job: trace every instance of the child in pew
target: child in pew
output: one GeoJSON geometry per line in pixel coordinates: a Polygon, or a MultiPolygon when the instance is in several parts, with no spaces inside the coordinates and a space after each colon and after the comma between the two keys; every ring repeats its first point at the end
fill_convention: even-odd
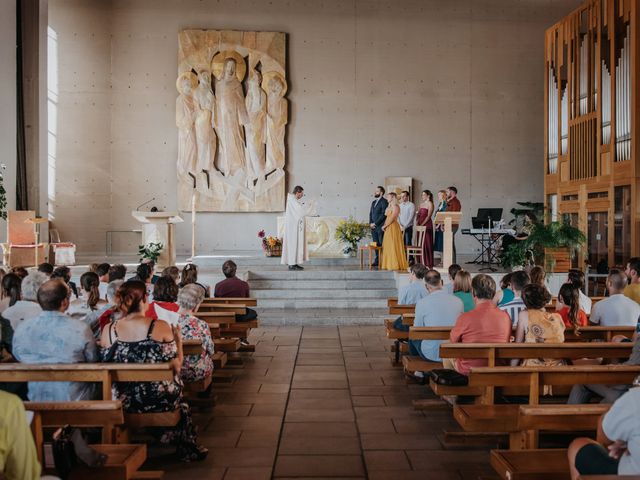
{"type": "Polygon", "coordinates": [[[640,417],[638,413],[640,402],[640,388],[632,388],[615,401],[610,410],[601,417],[598,427],[597,440],[586,438],[577,438],[570,445],[567,452],[572,480],[577,480],[580,475],[640,475],[640,417]]]}
{"type": "MultiPolygon", "coordinates": [[[[423,264],[415,263],[409,269],[409,284],[405,286],[401,289],[398,301],[398,305],[416,305],[419,300],[426,297],[429,293],[425,285],[424,279],[428,269],[423,264]]],[[[405,332],[409,332],[409,326],[402,323],[402,316],[400,316],[394,321],[393,328],[396,330],[405,332]]]]}
{"type": "Polygon", "coordinates": [[[144,315],[148,308],[147,287],[143,281],[131,280],[123,283],[116,293],[115,307],[122,317],[103,330],[101,341],[102,348],[101,355],[103,361],[118,363],[160,363],[171,362],[176,374],[173,381],[149,382],[128,382],[114,385],[114,398],[121,400],[126,413],[152,413],[171,412],[179,408],[180,420],[176,427],[165,430],[161,442],[177,444],[177,453],[182,461],[187,462],[204,460],[209,451],[197,443],[197,433],[193,422],[189,405],[183,401],[182,390],[183,385],[178,376],[183,362],[182,342],[179,327],[172,327],[164,321],[148,318],[144,315]]]}
{"type": "Polygon", "coordinates": [[[566,328],[573,328],[574,334],[579,335],[579,327],[587,326],[588,322],[587,316],[580,306],[579,290],[572,283],[566,283],[561,286],[557,296],[556,311],[562,318],[566,328]]]}
{"type": "Polygon", "coordinates": [[[214,354],[214,345],[211,335],[209,325],[204,321],[195,317],[192,313],[197,309],[204,299],[204,293],[201,287],[194,284],[189,284],[182,288],[179,293],[177,298],[179,309],[178,313],[179,317],[178,322],[183,340],[199,340],[202,344],[202,353],[199,355],[189,355],[185,356],[180,374],[181,379],[188,383],[200,381],[212,375],[213,369],[213,362],[210,356],[214,354]]]}

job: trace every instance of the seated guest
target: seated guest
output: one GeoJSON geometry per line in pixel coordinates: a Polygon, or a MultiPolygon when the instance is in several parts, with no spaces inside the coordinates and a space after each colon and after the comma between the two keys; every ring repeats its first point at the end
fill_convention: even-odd
{"type": "Polygon", "coordinates": [[[627,285],[627,279],[624,273],[617,271],[612,271],[608,276],[606,284],[609,296],[596,303],[593,307],[589,322],[594,325],[611,326],[635,326],[640,315],[640,305],[623,294],[624,290],[627,285]]]}
{"type": "MultiPolygon", "coordinates": [[[[469,312],[461,314],[450,334],[450,343],[508,343],[511,336],[511,320],[506,312],[500,310],[494,303],[494,299],[496,292],[496,285],[494,280],[486,274],[477,274],[472,281],[472,291],[476,307],[469,312]]],[[[454,359],[444,358],[443,367],[454,369],[463,375],[468,375],[472,367],[480,367],[487,366],[487,359],[454,359]]]]}
{"type": "Polygon", "coordinates": [[[445,291],[450,294],[453,294],[453,283],[457,274],[463,268],[458,264],[454,263],[449,266],[448,271],[449,283],[445,284],[444,287],[445,291]]]}
{"type": "Polygon", "coordinates": [[[148,265],[150,267],[152,274],[151,279],[151,283],[154,284],[161,277],[155,274],[155,263],[153,260],[146,258],[147,259],[143,259],[141,263],[148,265]]]}
{"type": "MultiPolygon", "coordinates": [[[[116,310],[122,317],[104,329],[101,338],[102,349],[101,354],[103,361],[118,363],[160,363],[171,362],[176,375],[181,371],[183,357],[182,341],[179,329],[171,326],[163,321],[149,318],[144,315],[148,307],[146,284],[137,280],[129,280],[121,285],[116,294],[116,310]]],[[[189,405],[183,401],[182,384],[176,376],[174,380],[155,382],[130,382],[114,384],[114,398],[122,401],[124,412],[132,413],[167,412],[180,409],[180,421],[176,427],[166,432],[162,437],[163,441],[176,443],[178,454],[182,461],[204,460],[209,450],[198,445],[196,429],[193,424],[189,405]]]]}
{"type": "Polygon", "coordinates": [[[152,267],[147,263],[140,263],[136,269],[136,274],[128,281],[132,281],[136,280],[145,283],[148,295],[151,296],[153,292],[153,285],[152,281],[153,273],[152,267]]]}
{"type": "Polygon", "coordinates": [[[518,324],[518,316],[521,310],[525,309],[525,305],[521,296],[522,290],[530,281],[529,275],[524,271],[516,271],[511,274],[510,281],[510,289],[513,293],[513,297],[511,301],[499,304],[500,309],[508,313],[512,321],[513,328],[518,324]]]}
{"type": "Polygon", "coordinates": [[[96,273],[99,265],[98,263],[91,263],[88,267],[88,271],[94,273],[96,273]]]}
{"type": "Polygon", "coordinates": [[[181,379],[185,382],[195,382],[208,377],[212,374],[213,368],[213,364],[211,356],[214,352],[214,345],[211,335],[209,325],[204,321],[195,317],[193,313],[203,301],[204,297],[202,289],[195,285],[191,284],[184,287],[178,294],[179,316],[178,323],[183,340],[200,340],[202,343],[202,351],[200,355],[185,355],[180,374],[181,379]]]}
{"type": "Polygon", "coordinates": [[[20,300],[21,296],[21,287],[22,279],[17,275],[13,273],[8,273],[2,278],[1,287],[0,313],[7,309],[9,307],[15,305],[16,302],[20,300]]]}
{"type": "Polygon", "coordinates": [[[48,276],[46,277],[51,277],[55,267],[51,263],[43,262],[45,263],[41,263],[38,267],[38,271],[48,276]]]}
{"type": "MultiPolygon", "coordinates": [[[[95,362],[97,358],[96,343],[89,327],[84,323],[70,317],[64,313],[69,305],[69,288],[63,281],[54,279],[46,282],[39,289],[37,295],[38,301],[43,311],[38,317],[25,320],[16,330],[13,341],[13,353],[18,361],[29,364],[42,363],[72,363],[95,362]]],[[[29,400],[34,401],[76,401],[94,399],[97,393],[94,384],[84,382],[29,382],[29,400]]]]}
{"type": "Polygon", "coordinates": [[[583,291],[585,284],[585,276],[583,271],[578,269],[571,269],[568,273],[567,283],[571,284],[578,290],[579,298],[579,307],[586,315],[590,315],[592,306],[592,301],[583,291]]]}
{"type": "Polygon", "coordinates": [[[546,288],[546,273],[544,269],[540,266],[536,266],[531,269],[529,273],[530,279],[530,283],[540,285],[546,288]]]}
{"type": "Polygon", "coordinates": [[[63,280],[69,287],[76,298],[80,297],[78,291],[76,284],[71,280],[71,272],[68,266],[61,266],[55,268],[50,278],[54,279],[58,278],[63,280]]]}
{"type": "Polygon", "coordinates": [[[176,302],[178,297],[179,288],[172,278],[163,276],[158,279],[154,286],[153,295],[153,302],[150,303],[148,309],[145,314],[148,318],[156,318],[167,322],[174,326],[178,321],[178,314],[179,307],[176,302]]]}
{"type": "Polygon", "coordinates": [[[109,271],[111,267],[109,263],[103,263],[98,265],[95,273],[99,276],[99,289],[100,299],[106,300],[106,292],[109,281],[109,271]]]}
{"type": "Polygon", "coordinates": [[[572,283],[565,283],[559,289],[556,305],[556,311],[562,318],[566,328],[572,328],[577,336],[579,327],[587,326],[588,320],[586,314],[580,307],[579,292],[572,283]]]}
{"type": "MultiPolygon", "coordinates": [[[[428,292],[424,282],[424,277],[428,269],[423,264],[414,264],[409,267],[409,284],[405,286],[400,290],[400,294],[398,298],[398,305],[415,305],[417,301],[427,296],[428,292]]],[[[400,331],[409,332],[409,326],[402,323],[402,315],[394,321],[393,328],[400,331]]]]}
{"type": "Polygon", "coordinates": [[[86,272],[80,277],[81,291],[81,297],[72,301],[66,313],[73,318],[80,320],[87,324],[91,329],[95,337],[99,338],[100,333],[99,322],[99,318],[107,304],[106,300],[101,300],[99,287],[100,283],[98,274],[94,272],[86,272]]]}
{"type": "Polygon", "coordinates": [[[38,317],[42,311],[41,307],[38,303],[38,290],[48,279],[45,274],[35,271],[23,279],[21,286],[21,299],[11,306],[2,312],[2,317],[10,322],[11,328],[15,331],[20,324],[26,320],[38,317]]]}
{"type": "MultiPolygon", "coordinates": [[[[463,301],[454,295],[448,293],[443,289],[441,277],[438,271],[434,270],[429,270],[425,277],[425,281],[429,295],[417,302],[415,315],[414,326],[424,326],[428,327],[443,326],[453,326],[458,318],[464,311],[463,301]]],[[[411,353],[415,355],[417,352],[424,360],[437,362],[441,361],[439,354],[439,348],[442,341],[436,340],[410,340],[411,353]]],[[[463,272],[459,272],[456,278],[462,273],[463,272]]]]}
{"type": "MultiPolygon", "coordinates": [[[[189,284],[195,284],[201,287],[205,292],[205,298],[210,298],[210,290],[209,286],[203,284],[198,282],[198,268],[196,264],[188,263],[183,269],[181,275],[181,280],[178,287],[182,288],[189,284]]],[[[249,296],[248,295],[239,295],[242,297],[249,296]]]]}
{"type": "Polygon", "coordinates": [[[613,404],[608,412],[603,415],[598,423],[597,438],[596,442],[589,438],[578,438],[572,441],[568,449],[569,466],[572,480],[577,480],[582,475],[619,475],[623,479],[627,475],[640,475],[640,469],[640,426],[637,413],[640,397],[640,388],[633,388],[623,395],[613,404]]]}
{"type": "Polygon", "coordinates": [[[162,272],[162,276],[167,276],[173,279],[176,284],[178,284],[180,280],[180,270],[175,266],[167,266],[162,272]]]}
{"type": "Polygon", "coordinates": [[[22,401],[15,395],[0,391],[0,404],[2,408],[0,412],[0,477],[7,480],[31,480],[40,479],[41,466],[38,460],[37,451],[22,401]]]}
{"type": "MultiPolygon", "coordinates": [[[[551,296],[545,287],[534,284],[528,284],[522,290],[522,300],[525,308],[519,312],[515,338],[515,342],[538,343],[563,343],[565,326],[560,314],[546,312],[545,306],[550,302],[551,296]]],[[[564,360],[550,359],[525,359],[522,366],[556,366],[565,364],[564,360]]],[[[519,361],[515,360],[510,363],[514,367],[519,361]]]]}
{"type": "Polygon", "coordinates": [[[98,320],[100,331],[101,333],[105,326],[119,318],[116,312],[115,307],[115,299],[116,293],[118,289],[124,282],[123,280],[115,280],[110,282],[107,289],[107,306],[102,312],[98,320]]]}
{"type": "MultiPolygon", "coordinates": [[[[214,292],[214,297],[231,298],[250,298],[250,292],[248,283],[236,277],[237,266],[234,261],[228,260],[223,265],[222,270],[226,278],[215,285],[214,292]]],[[[236,314],[236,321],[241,322],[251,321],[257,318],[257,313],[252,308],[246,308],[246,314],[236,314]]],[[[204,288],[204,285],[197,284],[204,288]]]]}
{"type": "Polygon", "coordinates": [[[124,281],[126,276],[127,270],[126,266],[119,264],[115,264],[110,267],[109,272],[108,282],[110,283],[116,280],[120,280],[124,281]]]}
{"type": "Polygon", "coordinates": [[[459,298],[463,303],[465,312],[472,310],[475,306],[471,289],[471,277],[470,273],[464,270],[460,270],[456,275],[453,284],[453,295],[459,298]]]}
{"type": "Polygon", "coordinates": [[[21,266],[16,266],[18,267],[14,267],[11,269],[11,273],[15,273],[17,275],[22,279],[24,279],[28,274],[29,273],[26,268],[21,266]]]}
{"type": "Polygon", "coordinates": [[[640,304],[640,257],[633,257],[628,261],[626,266],[625,273],[627,275],[629,282],[628,286],[624,290],[624,295],[635,301],[635,302],[640,304]]]}
{"type": "Polygon", "coordinates": [[[501,278],[500,285],[500,290],[496,294],[496,298],[494,299],[497,305],[500,306],[511,301],[514,297],[514,293],[510,286],[511,282],[511,276],[514,274],[511,272],[506,274],[501,278]]]}

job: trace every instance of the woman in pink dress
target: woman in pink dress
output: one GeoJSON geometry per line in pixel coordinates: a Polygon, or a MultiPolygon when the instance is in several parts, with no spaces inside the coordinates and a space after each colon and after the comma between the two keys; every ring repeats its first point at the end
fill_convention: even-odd
{"type": "Polygon", "coordinates": [[[416,220],[417,226],[425,226],[426,230],[422,246],[423,250],[423,257],[425,265],[431,268],[433,267],[433,225],[431,217],[434,209],[433,194],[428,190],[424,190],[421,196],[422,202],[418,211],[416,220]]]}

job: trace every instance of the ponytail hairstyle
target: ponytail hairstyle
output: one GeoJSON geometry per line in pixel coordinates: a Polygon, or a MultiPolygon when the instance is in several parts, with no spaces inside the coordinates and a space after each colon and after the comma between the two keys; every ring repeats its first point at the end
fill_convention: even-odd
{"type": "Polygon", "coordinates": [[[570,283],[566,283],[561,286],[557,297],[561,298],[562,302],[569,307],[569,320],[573,327],[574,334],[578,337],[579,331],[578,316],[580,308],[579,303],[579,293],[577,288],[570,283]]]}
{"type": "Polygon", "coordinates": [[[141,303],[146,302],[147,296],[146,285],[143,281],[137,280],[130,280],[123,283],[116,292],[115,297],[115,308],[123,317],[134,313],[141,313],[141,303]]]}
{"type": "Polygon", "coordinates": [[[182,271],[181,278],[181,286],[183,286],[194,283],[197,283],[198,275],[198,269],[197,264],[189,263],[185,265],[182,271]]]}
{"type": "Polygon", "coordinates": [[[3,277],[2,282],[2,298],[10,298],[9,306],[13,306],[17,301],[21,299],[21,286],[22,280],[18,274],[12,273],[8,273],[3,277]]]}
{"type": "Polygon", "coordinates": [[[82,289],[88,293],[87,305],[89,306],[91,310],[97,310],[97,305],[100,300],[99,284],[100,282],[98,274],[94,272],[85,272],[80,278],[80,282],[82,289]]]}
{"type": "Polygon", "coordinates": [[[433,203],[433,201],[434,201],[432,192],[429,190],[423,190],[423,192],[427,197],[430,202],[433,203]]]}

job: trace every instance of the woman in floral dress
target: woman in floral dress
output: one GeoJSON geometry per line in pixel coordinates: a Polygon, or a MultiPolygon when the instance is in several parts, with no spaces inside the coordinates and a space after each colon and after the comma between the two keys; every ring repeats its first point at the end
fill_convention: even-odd
{"type": "Polygon", "coordinates": [[[195,317],[193,313],[203,301],[204,295],[202,288],[195,284],[189,284],[180,290],[177,301],[179,308],[179,324],[181,335],[183,340],[199,340],[202,344],[202,352],[198,355],[185,355],[180,374],[181,379],[186,383],[196,382],[208,377],[213,373],[213,364],[211,356],[214,352],[214,345],[211,335],[209,325],[204,321],[195,317]]]}
{"type": "Polygon", "coordinates": [[[182,341],[179,329],[159,320],[146,318],[145,313],[148,308],[146,286],[143,281],[131,280],[124,283],[116,293],[115,308],[123,317],[103,329],[101,340],[102,350],[101,354],[103,362],[126,363],[171,363],[176,374],[173,381],[114,383],[114,398],[121,400],[124,410],[128,413],[166,412],[180,409],[180,420],[176,427],[165,432],[161,440],[166,443],[175,443],[181,460],[186,462],[205,459],[209,450],[197,444],[197,433],[192,421],[190,407],[183,401],[182,392],[183,385],[178,375],[182,365],[182,341]]]}

